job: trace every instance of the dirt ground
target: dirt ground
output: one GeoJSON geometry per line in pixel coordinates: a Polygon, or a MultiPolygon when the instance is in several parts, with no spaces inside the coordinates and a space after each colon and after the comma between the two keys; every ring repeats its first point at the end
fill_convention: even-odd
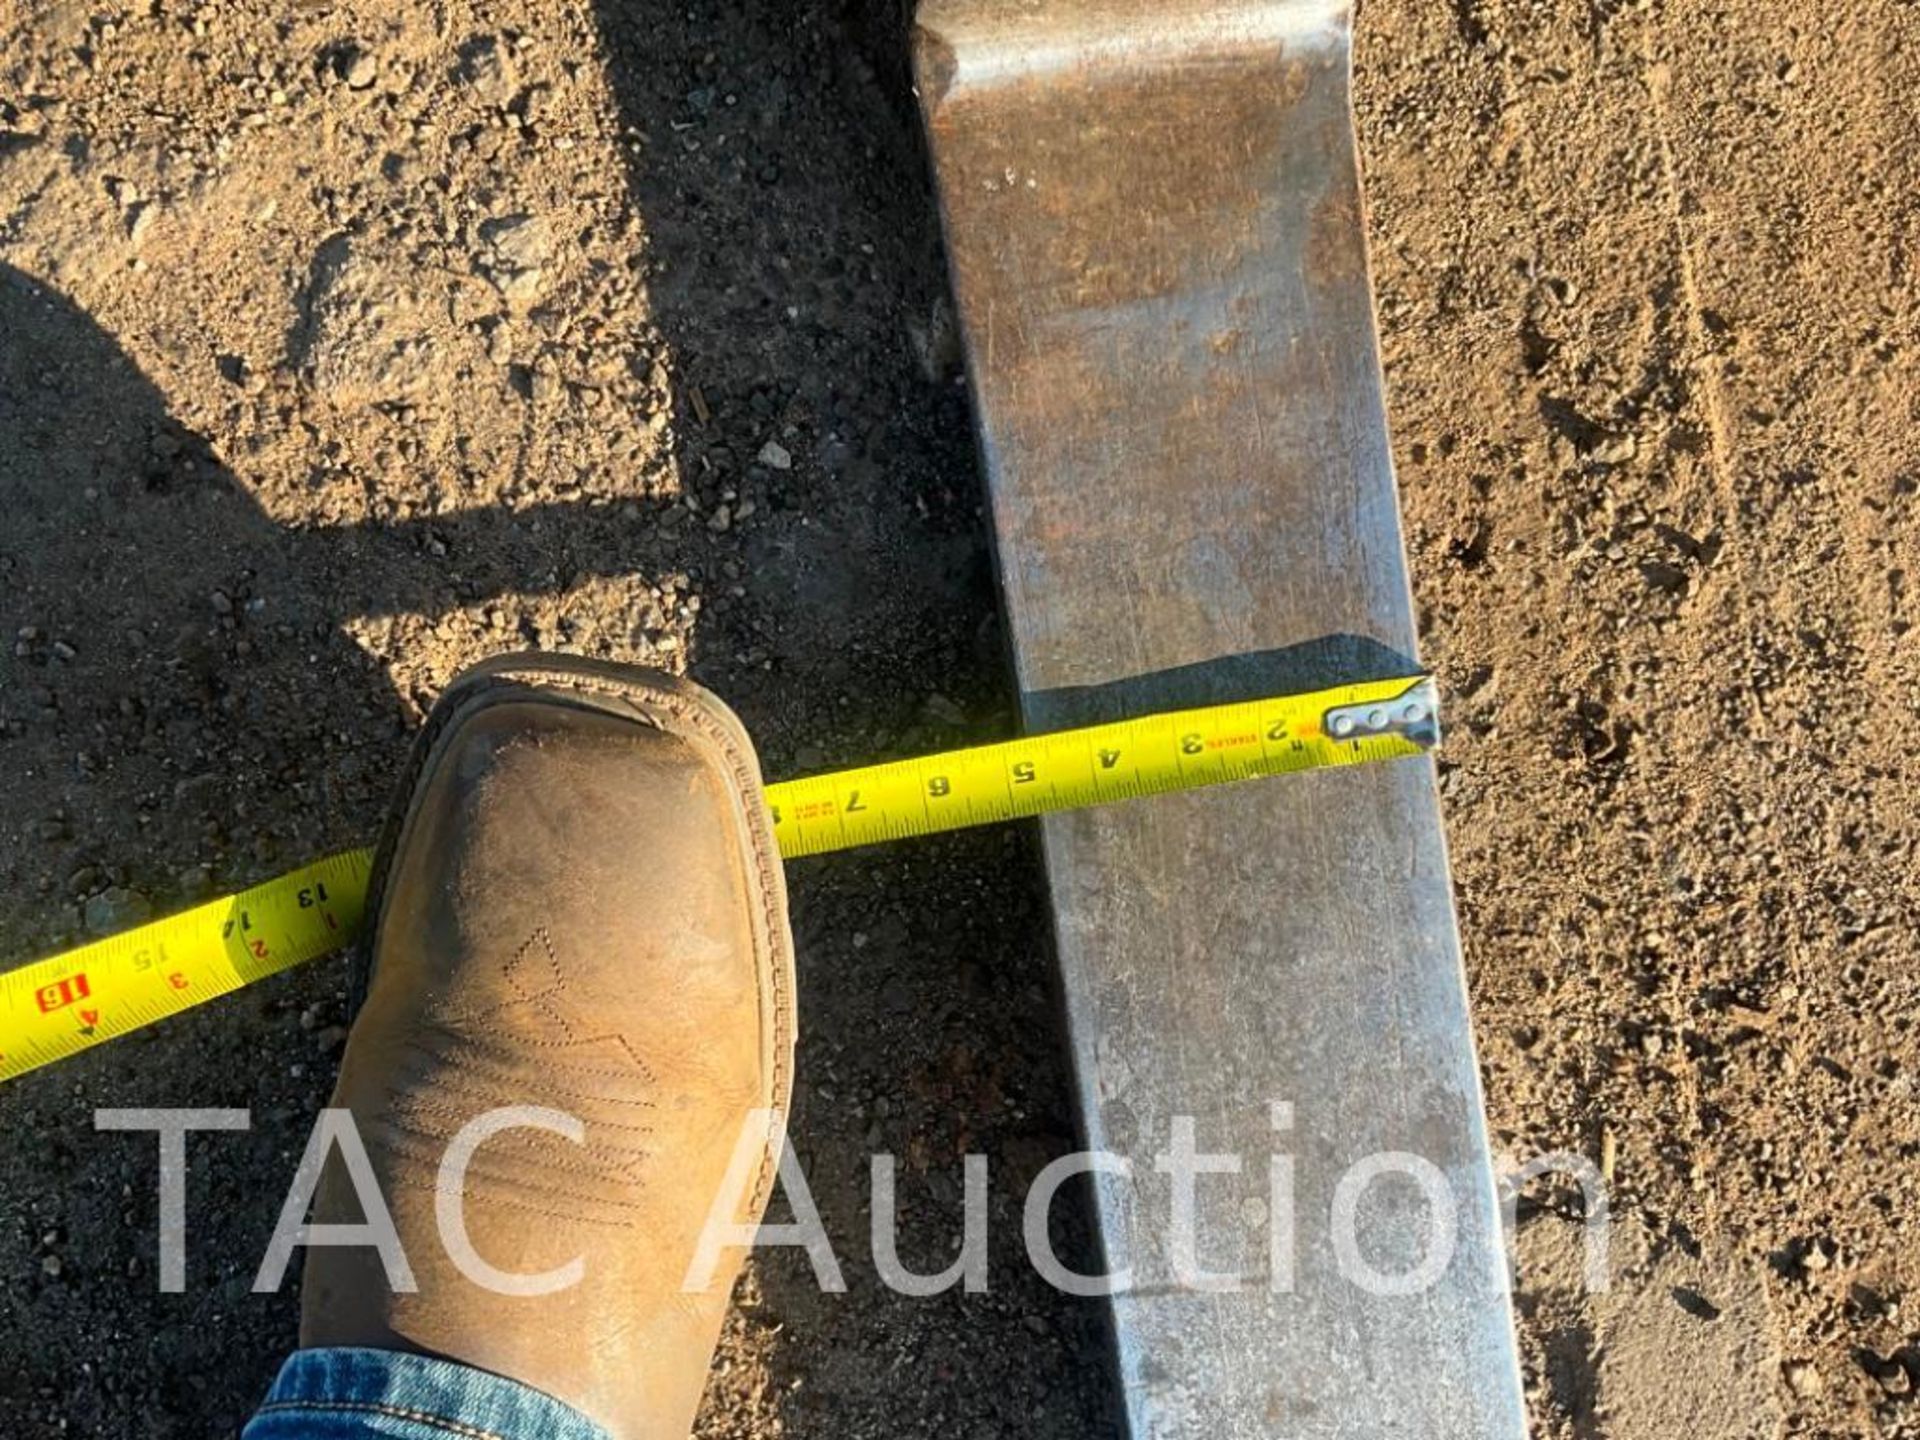
{"type": "MultiPolygon", "coordinates": [[[[737,705],[775,775],[1005,733],[1013,716],[933,207],[891,6],[714,4],[0,0],[0,961],[19,960],[368,836],[410,728],[457,667],[529,644],[684,668],[737,705]]],[[[1738,0],[1372,0],[1360,18],[1358,98],[1395,445],[1427,652],[1453,702],[1441,773],[1492,1126],[1503,1153],[1584,1152],[1613,1174],[1614,1290],[1582,1295],[1569,1196],[1538,1188],[1523,1215],[1518,1313],[1536,1434],[1551,1438],[1920,1435],[1920,1157],[1915,594],[1920,21],[1912,4],[1738,0]]],[[[1073,1143],[1032,837],[1010,829],[813,862],[792,871],[805,1018],[795,1135],[853,1290],[823,1297],[791,1253],[754,1267],[711,1388],[703,1434],[1074,1436],[1111,1431],[1097,1310],[1051,1293],[1016,1260],[1021,1181],[1073,1143]],[[995,1284],[986,1296],[910,1302],[880,1288],[865,1257],[865,1155],[902,1154],[906,1258],[934,1269],[959,1230],[958,1156],[980,1150],[995,1164],[995,1284]]],[[[327,962],[13,1085],[0,1098],[0,1434],[19,1437],[231,1434],[293,1341],[296,1300],[248,1288],[342,1039],[344,970],[327,962]],[[92,1131],[102,1105],[248,1106],[253,1129],[195,1143],[188,1293],[154,1294],[153,1142],[92,1131]]]]}

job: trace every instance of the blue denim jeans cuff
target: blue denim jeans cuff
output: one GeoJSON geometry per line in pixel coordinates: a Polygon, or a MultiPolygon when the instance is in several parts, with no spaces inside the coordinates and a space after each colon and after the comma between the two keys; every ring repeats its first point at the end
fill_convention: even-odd
{"type": "Polygon", "coordinates": [[[610,1440],[606,1430],[571,1407],[522,1383],[448,1361],[403,1352],[342,1348],[297,1351],[287,1359],[263,1404],[243,1432],[242,1440],[476,1440],[610,1440]]]}

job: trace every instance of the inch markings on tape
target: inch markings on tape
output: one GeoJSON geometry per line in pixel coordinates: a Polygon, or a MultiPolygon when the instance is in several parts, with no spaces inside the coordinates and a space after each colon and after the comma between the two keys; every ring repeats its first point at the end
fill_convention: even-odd
{"type": "MultiPolygon", "coordinates": [[[[1382,761],[1425,753],[1438,739],[1437,698],[1431,677],[1413,676],[1247,702],[1153,715],[775,783],[765,789],[778,847],[786,859],[944,831],[1301,771],[1382,761]]],[[[373,852],[361,850],[331,856],[245,890],[0,975],[0,1081],[5,1081],[334,951],[356,940],[362,928],[373,852]]]]}
{"type": "Polygon", "coordinates": [[[360,932],[372,852],[357,851],[328,857],[234,895],[224,897],[0,975],[0,1081],[7,1080],[342,948],[360,932]]]}

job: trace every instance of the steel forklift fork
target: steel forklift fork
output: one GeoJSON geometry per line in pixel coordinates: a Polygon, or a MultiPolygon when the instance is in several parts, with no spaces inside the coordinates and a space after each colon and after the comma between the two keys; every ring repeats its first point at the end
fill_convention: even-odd
{"type": "MultiPolygon", "coordinates": [[[[966,344],[1024,714],[1036,730],[1411,672],[1417,648],[1387,438],[1350,109],[1350,8],[1332,0],[921,0],[914,53],[966,344]]],[[[1042,824],[1079,1107],[1089,1147],[1132,1157],[1132,1173],[1100,1172],[1094,1186],[1126,1420],[1133,1436],[1511,1439],[1525,1432],[1499,1225],[1433,772],[1411,761],[1048,817],[1042,824]],[[1238,1156],[1240,1170],[1176,1177],[1182,1126],[1193,1150],[1238,1156]],[[1185,1240],[1176,1193],[1186,1182],[1193,1196],[1185,1240]]]]}

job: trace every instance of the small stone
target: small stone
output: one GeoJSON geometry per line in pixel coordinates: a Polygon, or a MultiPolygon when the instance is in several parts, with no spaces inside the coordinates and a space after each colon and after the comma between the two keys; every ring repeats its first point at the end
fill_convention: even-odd
{"type": "Polygon", "coordinates": [[[217,590],[210,595],[210,603],[213,610],[218,616],[230,616],[234,611],[234,605],[232,600],[225,592],[217,590]]]}
{"type": "Polygon", "coordinates": [[[36,822],[35,830],[38,838],[44,841],[57,841],[67,838],[69,831],[68,823],[63,817],[53,816],[36,822]]]}
{"type": "Polygon", "coordinates": [[[1824,1380],[1820,1372],[1810,1363],[1803,1361],[1790,1361],[1783,1366],[1783,1376],[1790,1390],[1799,1397],[1810,1397],[1821,1393],[1824,1388],[1824,1380]]]}
{"type": "Polygon", "coordinates": [[[1611,465],[1620,465],[1632,460],[1637,453],[1637,441],[1633,435],[1608,435],[1598,441],[1587,453],[1588,458],[1600,464],[1611,465]]]}
{"type": "Polygon", "coordinates": [[[47,1255],[41,1262],[42,1271],[47,1277],[57,1279],[62,1275],[64,1267],[63,1262],[58,1255],[47,1255]]]}
{"type": "Polygon", "coordinates": [[[776,442],[770,440],[763,445],[757,456],[758,462],[770,469],[781,471],[789,471],[792,467],[792,456],[788,450],[776,442]]]}
{"type": "Polygon", "coordinates": [[[212,871],[206,865],[196,865],[183,870],[177,878],[177,886],[182,897],[189,900],[203,899],[212,893],[212,871]]]}
{"type": "Polygon", "coordinates": [[[552,249],[552,233],[550,225],[544,219],[518,213],[481,222],[479,236],[506,267],[514,269],[536,269],[548,263],[552,249]]]}
{"type": "Polygon", "coordinates": [[[731,513],[727,505],[723,504],[717,506],[708,518],[707,525],[708,529],[715,533],[724,533],[729,529],[731,522],[731,513]]]}
{"type": "Polygon", "coordinates": [[[84,922],[89,932],[99,935],[112,933],[152,918],[152,906],[147,897],[131,889],[115,886],[89,898],[84,906],[84,922]]]}
{"type": "Polygon", "coordinates": [[[539,267],[514,268],[494,267],[487,271],[488,278],[505,300],[518,305],[527,305],[540,296],[544,283],[544,271],[539,267]]]}
{"type": "Polygon", "coordinates": [[[514,68],[509,52],[494,37],[483,37],[466,47],[458,77],[482,103],[495,106],[505,106],[513,98],[516,88],[514,68]]]}
{"type": "Polygon", "coordinates": [[[344,1046],[349,1034],[347,1027],[336,1025],[332,1025],[319,1030],[315,1036],[316,1047],[322,1055],[330,1055],[344,1046]]]}
{"type": "Polygon", "coordinates": [[[76,658],[77,652],[74,647],[63,641],[54,641],[50,648],[54,657],[62,661],[71,661],[76,658]]]}
{"type": "Polygon", "coordinates": [[[350,89],[362,90],[372,87],[378,75],[378,65],[372,54],[364,50],[355,50],[345,59],[341,69],[341,77],[350,89]]]}
{"type": "Polygon", "coordinates": [[[929,695],[922,704],[922,712],[928,719],[944,725],[953,726],[963,725],[967,719],[965,711],[957,702],[942,694],[936,692],[929,695]]]}

